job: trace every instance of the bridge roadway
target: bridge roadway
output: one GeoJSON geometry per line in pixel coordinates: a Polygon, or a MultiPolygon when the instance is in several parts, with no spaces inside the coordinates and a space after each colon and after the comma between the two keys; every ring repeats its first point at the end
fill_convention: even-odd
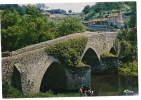
{"type": "Polygon", "coordinates": [[[53,44],[67,40],[83,36],[90,38],[90,37],[94,36],[98,37],[96,36],[105,35],[106,36],[106,40],[104,41],[110,41],[108,40],[112,41],[110,40],[115,40],[115,38],[117,34],[117,32],[86,32],[82,33],[78,33],[72,34],[65,36],[61,37],[51,40],[43,42],[36,44],[31,45],[14,51],[12,51],[12,56],[24,53],[30,51],[38,49],[45,48],[53,44]]]}

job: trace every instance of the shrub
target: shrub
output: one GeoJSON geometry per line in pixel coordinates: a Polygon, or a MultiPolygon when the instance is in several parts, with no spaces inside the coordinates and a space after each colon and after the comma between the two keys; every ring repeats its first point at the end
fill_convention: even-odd
{"type": "Polygon", "coordinates": [[[23,95],[23,93],[15,88],[11,86],[9,86],[7,97],[8,98],[23,98],[27,96],[23,95]]]}
{"type": "Polygon", "coordinates": [[[2,92],[3,98],[6,98],[8,93],[9,86],[7,81],[2,78],[2,92]]]}
{"type": "Polygon", "coordinates": [[[76,65],[80,64],[80,62],[81,56],[85,48],[87,42],[87,38],[85,37],[81,37],[73,39],[72,39],[59,43],[53,45],[47,48],[46,48],[45,52],[46,50],[47,54],[51,55],[59,59],[60,61],[68,66],[78,66],[76,65]]]}
{"type": "Polygon", "coordinates": [[[119,75],[128,76],[133,77],[137,77],[138,75],[138,65],[137,61],[132,62],[134,63],[128,62],[130,63],[123,63],[119,64],[119,75]],[[133,69],[132,70],[132,68],[133,68],[133,69]]]}

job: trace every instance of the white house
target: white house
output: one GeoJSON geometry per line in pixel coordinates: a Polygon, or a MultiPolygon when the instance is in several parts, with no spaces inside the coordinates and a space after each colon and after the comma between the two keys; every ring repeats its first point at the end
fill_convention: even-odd
{"type": "Polygon", "coordinates": [[[109,15],[107,19],[108,24],[109,26],[113,26],[119,28],[123,26],[124,22],[122,18],[122,16],[121,12],[118,13],[109,15]]]}

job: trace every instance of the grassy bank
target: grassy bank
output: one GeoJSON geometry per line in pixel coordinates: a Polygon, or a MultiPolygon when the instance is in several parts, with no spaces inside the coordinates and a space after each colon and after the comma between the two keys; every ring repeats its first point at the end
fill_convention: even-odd
{"type": "Polygon", "coordinates": [[[50,90],[45,93],[39,93],[41,92],[31,95],[24,95],[22,92],[11,86],[7,86],[4,88],[3,86],[3,89],[7,88],[6,91],[3,91],[3,98],[38,98],[53,97],[80,97],[79,93],[59,93],[55,95],[53,92],[53,91],[50,90]]]}

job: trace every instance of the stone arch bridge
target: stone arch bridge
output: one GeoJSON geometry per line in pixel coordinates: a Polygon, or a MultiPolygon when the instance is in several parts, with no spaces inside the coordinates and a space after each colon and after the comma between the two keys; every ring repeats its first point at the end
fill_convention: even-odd
{"type": "Polygon", "coordinates": [[[55,39],[25,47],[11,52],[11,55],[8,57],[3,57],[2,60],[2,77],[15,87],[20,90],[25,94],[33,94],[39,92],[43,92],[47,91],[47,88],[51,87],[55,87],[63,89],[72,90],[78,89],[82,86],[89,86],[91,81],[91,73],[97,73],[107,68],[101,64],[105,64],[101,61],[100,55],[105,52],[110,52],[118,56],[118,48],[117,44],[115,40],[117,35],[117,32],[86,32],[82,33],[77,33],[55,39]],[[83,36],[84,36],[88,38],[87,44],[83,53],[81,57],[82,61],[91,66],[91,67],[70,68],[66,67],[61,67],[64,65],[60,63],[58,59],[54,58],[53,56],[49,56],[45,51],[45,48],[56,43],[75,38],[83,36]]]}

